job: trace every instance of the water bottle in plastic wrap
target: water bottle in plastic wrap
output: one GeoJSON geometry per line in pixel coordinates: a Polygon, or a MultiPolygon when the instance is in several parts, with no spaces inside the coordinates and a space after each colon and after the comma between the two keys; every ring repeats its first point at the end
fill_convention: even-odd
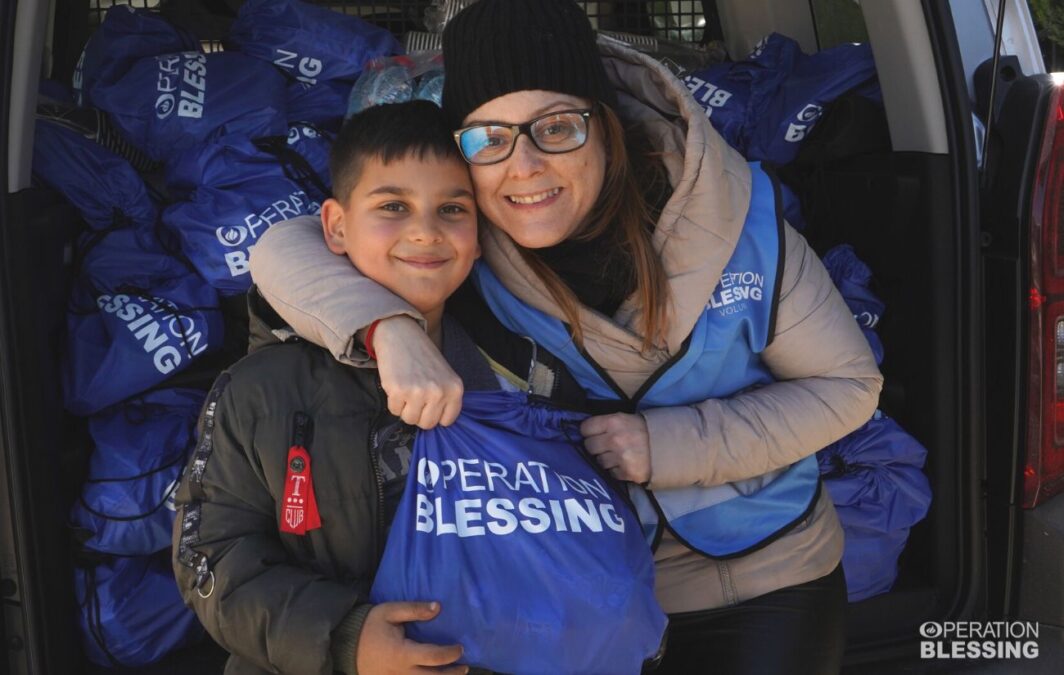
{"type": "Polygon", "coordinates": [[[443,84],[443,71],[442,56],[438,51],[379,58],[369,62],[352,89],[345,118],[374,105],[405,102],[414,98],[430,100],[439,105],[441,101],[443,84]]]}
{"type": "Polygon", "coordinates": [[[413,95],[413,89],[406,66],[399,64],[388,64],[381,68],[367,68],[352,89],[345,117],[348,117],[368,107],[376,105],[405,102],[410,100],[413,95]]]}
{"type": "Polygon", "coordinates": [[[432,5],[427,8],[424,13],[424,23],[427,30],[434,33],[442,33],[447,23],[459,12],[475,2],[475,0],[433,0],[432,5]]]}
{"type": "Polygon", "coordinates": [[[442,96],[444,81],[444,75],[442,71],[431,71],[421,76],[415,96],[418,99],[431,101],[439,106],[442,105],[442,96]]]}

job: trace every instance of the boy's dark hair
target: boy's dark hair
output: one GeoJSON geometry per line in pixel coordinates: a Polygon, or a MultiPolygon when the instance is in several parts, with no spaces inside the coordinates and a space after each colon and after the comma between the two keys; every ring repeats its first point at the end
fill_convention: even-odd
{"type": "Polygon", "coordinates": [[[440,158],[453,158],[464,163],[442,110],[432,102],[420,100],[401,103],[372,106],[354,115],[345,122],[331,149],[329,163],[334,198],[345,204],[358,180],[365,160],[376,156],[385,164],[412,155],[420,159],[430,155],[440,158]]]}

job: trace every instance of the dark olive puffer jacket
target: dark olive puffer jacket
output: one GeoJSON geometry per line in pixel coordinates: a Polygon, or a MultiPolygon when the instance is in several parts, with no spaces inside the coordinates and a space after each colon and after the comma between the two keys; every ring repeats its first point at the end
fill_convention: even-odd
{"type": "Polygon", "coordinates": [[[354,672],[354,647],[368,608],[368,593],[384,542],[380,511],[379,475],[370,446],[370,435],[386,411],[374,370],[341,366],[325,350],[301,341],[283,343],[270,329],[252,303],[252,353],[221,375],[214,385],[200,420],[199,439],[177,494],[178,512],[175,527],[174,567],[180,591],[215,640],[232,653],[226,673],[307,673],[354,672]],[[279,532],[288,450],[296,441],[296,414],[305,415],[310,424],[303,439],[311,458],[311,475],[323,526],[302,536],[279,532]],[[337,650],[334,639],[347,642],[346,649],[337,650]],[[348,663],[334,663],[339,651],[348,663]]]}

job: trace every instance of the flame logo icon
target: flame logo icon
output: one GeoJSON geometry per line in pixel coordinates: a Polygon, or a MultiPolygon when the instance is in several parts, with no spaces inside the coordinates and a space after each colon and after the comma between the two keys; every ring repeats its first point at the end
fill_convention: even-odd
{"type": "Polygon", "coordinates": [[[216,229],[216,237],[223,246],[230,247],[237,247],[244,243],[248,236],[248,229],[242,226],[223,226],[216,229]]]}
{"type": "Polygon", "coordinates": [[[440,477],[440,467],[434,462],[423,457],[419,462],[416,471],[417,480],[421,485],[426,487],[430,492],[435,487],[440,477]]]}
{"type": "Polygon", "coordinates": [[[175,106],[175,100],[173,94],[165,93],[158,97],[155,106],[156,115],[158,119],[163,119],[171,114],[175,106]]]}
{"type": "Polygon", "coordinates": [[[819,118],[823,110],[821,106],[814,104],[807,104],[797,115],[797,120],[804,122],[811,122],[819,118]]]}

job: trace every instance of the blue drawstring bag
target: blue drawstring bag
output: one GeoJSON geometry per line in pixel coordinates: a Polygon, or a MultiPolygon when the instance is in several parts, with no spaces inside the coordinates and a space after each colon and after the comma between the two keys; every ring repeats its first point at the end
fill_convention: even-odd
{"type": "Polygon", "coordinates": [[[146,246],[132,230],[122,229],[101,236],[98,232],[81,240],[81,270],[72,290],[67,317],[67,340],[62,379],[66,409],[77,415],[87,416],[155,386],[188,367],[196,359],[222,346],[223,324],[217,292],[160,247],[146,246]]]}
{"type": "Polygon", "coordinates": [[[352,85],[345,81],[331,81],[321,82],[316,85],[311,85],[293,79],[288,85],[286,105],[287,109],[287,119],[290,124],[308,123],[333,132],[338,132],[343,122],[352,85]]]}
{"type": "Polygon", "coordinates": [[[38,103],[65,105],[74,105],[73,93],[67,85],[60,81],[48,79],[41,79],[38,85],[38,103]]]}
{"type": "Polygon", "coordinates": [[[165,389],[149,392],[121,403],[91,417],[88,425],[95,447],[90,459],[88,475],[79,500],[71,508],[70,521],[83,548],[118,555],[147,555],[170,547],[175,510],[173,499],[181,472],[194,441],[193,432],[205,396],[203,391],[188,389],[165,389]]]}
{"type": "Polygon", "coordinates": [[[872,281],[872,273],[869,267],[857,257],[852,246],[843,244],[832,248],[823,256],[822,261],[830,276],[861,328],[872,349],[877,364],[881,364],[884,356],[884,349],[881,341],[875,330],[885,309],[885,305],[870,289],[872,281]]]}
{"type": "Polygon", "coordinates": [[[152,231],[156,223],[157,211],[140,176],[127,161],[75,130],[55,121],[38,118],[35,128],[33,163],[33,174],[44,184],[59,192],[78,209],[90,228],[100,230],[130,225],[140,230],[152,231]]]}
{"type": "Polygon", "coordinates": [[[193,612],[184,605],[173,576],[169,550],[152,556],[140,557],[117,557],[85,562],[75,567],[75,590],[78,603],[78,623],[86,656],[94,663],[109,668],[131,668],[145,666],[156,662],[177,649],[197,642],[204,636],[204,630],[193,612]]]}
{"type": "Polygon", "coordinates": [[[842,563],[850,601],[855,602],[890,590],[897,576],[897,562],[907,540],[910,528],[926,516],[931,500],[930,484],[922,469],[926,459],[927,450],[889,417],[877,412],[875,417],[856,431],[817,453],[822,479],[833,501],[845,534],[845,546],[842,563]]]}
{"type": "Polygon", "coordinates": [[[313,125],[300,123],[291,125],[286,141],[287,147],[304,159],[313,174],[313,179],[302,180],[298,181],[307,188],[310,195],[320,202],[331,196],[331,178],[329,162],[331,148],[335,137],[326,130],[313,125]]]}
{"type": "Polygon", "coordinates": [[[94,31],[87,42],[75,68],[72,81],[75,101],[79,106],[96,105],[93,95],[96,85],[113,85],[127,73],[140,59],[173,53],[191,51],[200,51],[200,44],[194,35],[169,23],[157,12],[117,4],[108,10],[101,25],[94,31]]]}
{"type": "Polygon", "coordinates": [[[745,61],[719,64],[685,77],[685,83],[707,114],[712,124],[730,144],[748,159],[784,164],[793,160],[802,141],[812,129],[827,104],[849,90],[859,87],[861,93],[876,99],[878,87],[869,83],[876,75],[871,49],[867,44],[844,44],[809,55],[803,54],[795,40],[774,33],[764,38],[745,61]]]}
{"type": "Polygon", "coordinates": [[[438,600],[442,609],[435,620],[405,624],[407,637],[418,642],[463,645],[462,663],[517,675],[533,673],[639,673],[645,660],[657,654],[667,620],[654,598],[653,559],[631,507],[587,460],[579,443],[578,416],[530,402],[526,394],[507,392],[467,392],[461,414],[455,424],[417,433],[408,477],[370,596],[372,602],[438,600]]]}
{"type": "Polygon", "coordinates": [[[320,211],[321,192],[328,193],[328,187],[314,174],[305,158],[301,167],[296,166],[286,152],[301,157],[289,148],[286,135],[257,143],[236,137],[228,138],[182,157],[167,175],[167,185],[179,193],[190,189],[184,200],[167,208],[162,215],[163,224],[179,238],[182,251],[202,277],[225,296],[247,292],[250,286],[249,251],[259,237],[273,224],[302,215],[314,215],[320,211]]]}
{"type": "Polygon", "coordinates": [[[730,146],[746,156],[746,141],[745,136],[751,85],[751,67],[743,62],[721,64],[684,76],[682,81],[705,112],[713,127],[730,146]]]}
{"type": "Polygon", "coordinates": [[[312,85],[339,79],[353,84],[368,61],[379,56],[400,53],[402,47],[390,32],[360,19],[296,0],[248,0],[241,5],[237,18],[231,25],[226,46],[272,64],[299,81],[312,85]]]}
{"type": "Polygon", "coordinates": [[[184,52],[140,60],[114,85],[98,85],[94,91],[94,103],[108,114],[114,124],[128,141],[156,161],[168,160],[176,152],[193,148],[225,135],[238,134],[252,138],[284,134],[288,131],[285,111],[286,85],[285,77],[269,64],[243,54],[228,52],[210,53],[184,52]]]}
{"type": "MultiPolygon", "coordinates": [[[[74,287],[91,291],[108,292],[124,289],[131,290],[146,289],[170,279],[184,278],[192,271],[181,261],[165,249],[154,236],[141,236],[127,229],[104,232],[94,232],[82,236],[77,243],[76,275],[78,280],[74,287]]],[[[79,309],[91,310],[97,306],[94,300],[89,306],[77,305],[79,309]]]]}
{"type": "Polygon", "coordinates": [[[329,155],[334,135],[309,124],[295,124],[286,129],[285,134],[253,140],[239,135],[225,137],[196,149],[178,154],[166,167],[164,182],[169,192],[181,199],[190,199],[200,187],[238,189],[247,183],[283,175],[315,196],[319,193],[330,196],[329,155]]]}

